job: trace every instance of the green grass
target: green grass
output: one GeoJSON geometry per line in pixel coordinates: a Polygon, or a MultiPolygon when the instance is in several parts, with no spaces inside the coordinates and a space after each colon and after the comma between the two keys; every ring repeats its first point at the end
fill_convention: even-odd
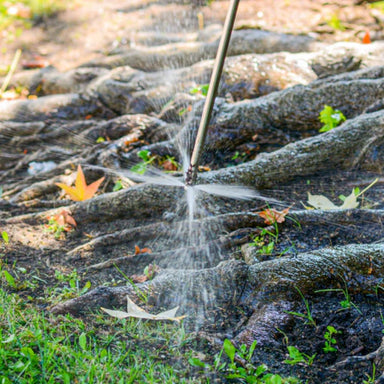
{"type": "Polygon", "coordinates": [[[30,28],[34,22],[41,20],[67,8],[72,4],[72,0],[62,1],[64,0],[8,0],[7,2],[3,1],[0,1],[0,31],[9,28],[15,29],[13,33],[18,36],[21,34],[23,29],[30,28]],[[25,7],[27,11],[25,15],[10,14],[9,11],[10,7],[15,6],[21,6],[25,7]]]}
{"type": "Polygon", "coordinates": [[[98,314],[87,316],[87,322],[70,316],[53,316],[29,303],[27,303],[16,294],[10,294],[0,288],[0,384],[15,383],[140,383],[186,383],[199,382],[185,379],[190,376],[188,360],[191,355],[191,347],[186,348],[189,352],[183,351],[189,342],[182,325],[142,322],[134,319],[116,320],[98,314]],[[167,363],[172,360],[172,365],[167,363]]]}

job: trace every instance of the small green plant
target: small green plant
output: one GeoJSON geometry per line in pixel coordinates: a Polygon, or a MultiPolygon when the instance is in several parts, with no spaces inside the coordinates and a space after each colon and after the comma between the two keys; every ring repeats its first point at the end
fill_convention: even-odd
{"type": "Polygon", "coordinates": [[[367,380],[363,380],[363,384],[374,384],[376,381],[376,366],[373,362],[372,367],[372,375],[370,375],[366,373],[364,374],[367,376],[367,380]]]}
{"type": "Polygon", "coordinates": [[[336,127],[346,120],[346,118],[340,110],[334,110],[331,106],[325,105],[322,111],[320,112],[319,119],[324,125],[323,126],[319,131],[320,132],[326,132],[336,127]]]}
{"type": "Polygon", "coordinates": [[[7,232],[6,231],[2,231],[1,234],[2,239],[5,244],[9,244],[9,236],[7,232]]]}
{"type": "Polygon", "coordinates": [[[175,157],[167,155],[168,156],[163,157],[158,160],[159,166],[161,166],[165,172],[174,172],[179,171],[183,168],[182,167],[179,162],[175,159],[175,157]]]}
{"type": "Polygon", "coordinates": [[[96,143],[102,143],[106,141],[107,140],[103,137],[98,137],[96,141],[96,143]]]}
{"type": "Polygon", "coordinates": [[[2,269],[1,274],[7,282],[10,287],[16,289],[17,287],[16,281],[14,277],[7,271],[2,269]]]}
{"type": "Polygon", "coordinates": [[[301,313],[292,311],[285,311],[286,313],[294,315],[304,319],[306,319],[305,325],[306,324],[308,323],[316,327],[316,323],[312,315],[311,308],[310,308],[308,300],[306,299],[298,287],[295,287],[303,301],[306,308],[306,312],[305,313],[301,313]]]}
{"type": "Polygon", "coordinates": [[[277,223],[274,224],[275,229],[275,233],[266,229],[267,228],[261,228],[260,227],[261,231],[259,235],[254,237],[253,240],[249,245],[254,246],[258,248],[257,253],[263,255],[268,255],[273,253],[276,244],[279,236],[278,227],[277,223]],[[269,240],[272,239],[274,240],[269,240]]]}
{"type": "Polygon", "coordinates": [[[344,25],[342,23],[338,15],[335,12],[335,15],[334,13],[328,21],[327,19],[327,24],[332,28],[336,30],[343,31],[346,29],[344,25]]]}
{"type": "Polygon", "coordinates": [[[267,373],[268,368],[264,363],[256,367],[251,362],[252,357],[257,344],[255,340],[249,348],[244,344],[237,349],[230,340],[225,339],[221,351],[215,356],[213,365],[206,363],[197,358],[190,358],[189,363],[193,366],[202,368],[205,370],[220,372],[224,373],[226,378],[232,380],[237,380],[242,383],[255,384],[263,383],[266,384],[298,383],[297,379],[292,377],[284,378],[276,374],[267,373]],[[222,361],[223,351],[229,360],[229,363],[222,361]],[[246,362],[240,366],[236,358],[240,361],[246,362]]]}
{"type": "Polygon", "coordinates": [[[199,94],[203,96],[207,96],[209,88],[209,84],[202,84],[204,85],[199,85],[195,87],[194,87],[189,90],[190,94],[199,94]]]}
{"type": "Polygon", "coordinates": [[[358,307],[352,302],[351,297],[349,293],[347,284],[344,278],[342,276],[341,279],[342,279],[344,284],[344,288],[336,288],[324,289],[315,291],[316,293],[319,292],[342,292],[344,296],[344,300],[340,301],[340,306],[341,304],[342,309],[346,309],[355,308],[361,315],[362,313],[358,307]]]}
{"type": "Polygon", "coordinates": [[[150,264],[144,268],[144,274],[147,278],[148,280],[152,280],[157,272],[159,271],[159,267],[157,266],[155,262],[151,264],[150,264]]]}
{"type": "Polygon", "coordinates": [[[55,270],[55,276],[56,280],[64,286],[47,289],[47,293],[50,302],[58,302],[65,299],[69,299],[74,297],[79,296],[87,292],[91,287],[91,282],[87,281],[81,289],[80,285],[80,281],[76,268],[71,272],[66,274],[58,270],[55,270]]]}
{"type": "Polygon", "coordinates": [[[156,157],[151,155],[150,151],[146,150],[142,150],[137,153],[138,158],[139,157],[143,160],[139,163],[133,166],[130,170],[135,173],[143,175],[147,170],[149,165],[154,161],[156,157]]]}
{"type": "Polygon", "coordinates": [[[285,361],[283,362],[292,365],[303,363],[309,366],[312,365],[314,360],[316,356],[316,354],[315,354],[311,356],[301,352],[299,349],[294,346],[289,346],[287,347],[290,359],[283,360],[285,361]]]}
{"type": "Polygon", "coordinates": [[[332,352],[336,352],[337,350],[338,349],[333,346],[337,344],[336,338],[335,340],[334,335],[342,332],[336,330],[333,326],[327,326],[327,330],[324,335],[325,343],[325,347],[324,345],[323,349],[325,353],[332,352]]]}
{"type": "MultiPolygon", "coordinates": [[[[353,190],[353,192],[356,197],[360,196],[361,192],[360,193],[360,189],[359,187],[355,187],[353,190]]],[[[341,194],[341,195],[338,196],[340,200],[342,200],[344,202],[346,198],[346,196],[341,194]]]]}
{"type": "Polygon", "coordinates": [[[124,188],[122,184],[122,182],[120,179],[116,181],[113,187],[113,191],[115,192],[120,190],[124,188]]]}
{"type": "Polygon", "coordinates": [[[46,231],[54,234],[55,239],[59,239],[62,238],[63,233],[66,231],[66,226],[64,225],[60,225],[54,217],[53,217],[49,219],[48,224],[45,225],[45,227],[46,231]]]}

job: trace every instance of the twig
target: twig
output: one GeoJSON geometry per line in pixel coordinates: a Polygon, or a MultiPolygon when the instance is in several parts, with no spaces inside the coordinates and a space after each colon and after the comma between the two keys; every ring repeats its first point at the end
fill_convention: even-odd
{"type": "Polygon", "coordinates": [[[15,70],[16,70],[16,68],[22,52],[21,49],[18,49],[15,54],[12,62],[8,72],[6,76],[0,89],[0,99],[7,88],[15,70]]]}

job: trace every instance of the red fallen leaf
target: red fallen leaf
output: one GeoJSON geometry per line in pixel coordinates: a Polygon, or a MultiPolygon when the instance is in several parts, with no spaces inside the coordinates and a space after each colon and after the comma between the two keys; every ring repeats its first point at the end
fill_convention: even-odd
{"type": "Polygon", "coordinates": [[[89,114],[85,116],[85,120],[88,120],[92,118],[93,116],[90,114],[89,114]]]}
{"type": "Polygon", "coordinates": [[[153,279],[156,274],[160,271],[160,268],[155,264],[150,264],[145,268],[144,273],[144,275],[134,275],[130,276],[134,283],[141,283],[146,281],[149,280],[153,279]]]}
{"type": "Polygon", "coordinates": [[[130,277],[134,283],[142,283],[148,280],[148,277],[145,275],[131,275],[130,277]]]}
{"type": "Polygon", "coordinates": [[[130,145],[134,143],[139,141],[140,140],[136,137],[132,137],[131,139],[128,139],[124,141],[124,145],[128,147],[130,145]]]}
{"type": "Polygon", "coordinates": [[[281,223],[285,221],[285,217],[288,213],[290,208],[287,208],[281,211],[278,211],[274,209],[267,209],[258,213],[258,215],[264,219],[265,224],[269,225],[277,223],[281,223]]]}
{"type": "Polygon", "coordinates": [[[370,44],[371,42],[369,30],[368,32],[367,30],[362,40],[362,43],[365,44],[370,44]]]}
{"type": "Polygon", "coordinates": [[[73,227],[77,227],[77,224],[74,218],[70,215],[68,211],[64,209],[63,208],[60,212],[53,216],[48,217],[47,219],[49,220],[54,219],[58,225],[64,227],[65,232],[66,231],[70,231],[73,227]]]}
{"type": "Polygon", "coordinates": [[[178,168],[176,164],[170,160],[165,160],[162,164],[163,169],[169,171],[177,171],[178,168]]]}
{"type": "Polygon", "coordinates": [[[136,244],[135,246],[135,255],[137,255],[143,253],[152,253],[152,250],[148,248],[146,248],[140,249],[136,244]]]}
{"type": "Polygon", "coordinates": [[[45,59],[38,57],[35,58],[27,61],[23,61],[22,64],[23,69],[29,69],[44,68],[50,65],[49,61],[48,61],[45,59]]]}

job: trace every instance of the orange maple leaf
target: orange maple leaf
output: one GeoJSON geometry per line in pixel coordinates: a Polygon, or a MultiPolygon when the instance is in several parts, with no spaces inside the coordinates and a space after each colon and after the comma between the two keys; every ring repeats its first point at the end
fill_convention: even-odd
{"type": "Polygon", "coordinates": [[[135,246],[135,255],[137,255],[143,253],[152,253],[152,250],[148,248],[144,248],[140,249],[140,247],[136,245],[135,246]]]}
{"type": "Polygon", "coordinates": [[[89,199],[93,197],[98,189],[101,183],[104,181],[105,177],[103,177],[87,186],[81,166],[79,164],[78,168],[77,175],[75,183],[75,188],[62,183],[54,183],[59,187],[63,189],[70,197],[73,201],[81,201],[89,199]]]}
{"type": "Polygon", "coordinates": [[[362,43],[365,44],[370,44],[371,42],[369,30],[368,32],[367,30],[362,40],[362,43]]]}
{"type": "Polygon", "coordinates": [[[277,223],[281,223],[285,221],[285,217],[288,213],[290,208],[287,208],[281,211],[278,211],[274,209],[267,209],[258,213],[259,216],[263,218],[265,223],[269,225],[277,223]]]}

